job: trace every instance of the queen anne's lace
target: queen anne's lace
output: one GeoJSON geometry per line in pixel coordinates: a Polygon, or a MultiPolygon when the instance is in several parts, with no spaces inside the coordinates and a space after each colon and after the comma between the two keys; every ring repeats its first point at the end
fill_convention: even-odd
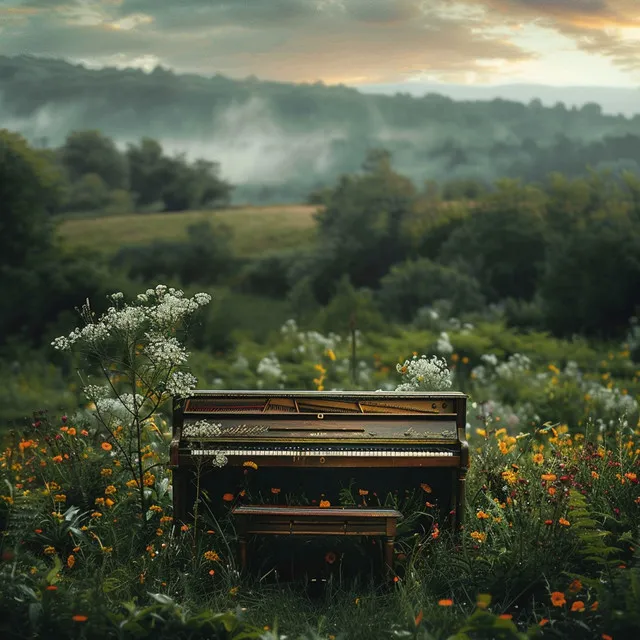
{"type": "Polygon", "coordinates": [[[201,437],[213,437],[218,436],[221,432],[221,423],[212,423],[206,420],[200,420],[192,424],[189,424],[184,427],[183,434],[186,437],[192,437],[196,438],[201,437]]]}
{"type": "Polygon", "coordinates": [[[424,355],[419,357],[415,356],[410,360],[406,360],[402,365],[398,364],[396,368],[398,372],[402,375],[404,382],[396,387],[396,391],[435,391],[449,389],[452,385],[451,374],[445,359],[439,359],[436,355],[429,359],[424,355]]]}

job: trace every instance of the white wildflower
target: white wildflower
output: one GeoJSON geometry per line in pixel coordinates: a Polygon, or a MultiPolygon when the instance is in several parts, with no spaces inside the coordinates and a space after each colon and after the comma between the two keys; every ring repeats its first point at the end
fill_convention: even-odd
{"type": "Polygon", "coordinates": [[[402,374],[404,382],[396,387],[396,391],[436,391],[450,388],[452,385],[451,373],[444,358],[440,360],[436,355],[429,359],[423,354],[419,359],[416,355],[410,360],[406,360],[402,365],[398,364],[396,367],[398,372],[402,374]]]}
{"type": "Polygon", "coordinates": [[[172,395],[183,397],[189,396],[193,391],[197,382],[197,380],[192,374],[184,372],[173,372],[166,384],[166,391],[172,395]]]}

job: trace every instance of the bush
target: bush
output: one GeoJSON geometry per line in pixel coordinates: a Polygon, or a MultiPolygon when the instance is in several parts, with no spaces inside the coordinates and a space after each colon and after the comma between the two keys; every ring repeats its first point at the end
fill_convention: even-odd
{"type": "Polygon", "coordinates": [[[150,244],[122,248],[112,259],[112,266],[123,266],[130,276],[148,282],[163,278],[168,280],[176,278],[184,285],[194,283],[205,284],[213,284],[231,271],[233,257],[230,240],[231,232],[228,226],[221,223],[200,222],[187,228],[188,241],[156,241],[150,244]]]}
{"type": "Polygon", "coordinates": [[[451,312],[456,315],[466,312],[481,309],[484,304],[484,299],[480,291],[480,285],[475,279],[450,267],[439,265],[426,258],[421,258],[416,260],[410,260],[393,266],[390,272],[382,278],[380,288],[376,295],[384,313],[390,317],[406,321],[411,320],[420,308],[440,300],[448,300],[452,302],[451,312]]]}

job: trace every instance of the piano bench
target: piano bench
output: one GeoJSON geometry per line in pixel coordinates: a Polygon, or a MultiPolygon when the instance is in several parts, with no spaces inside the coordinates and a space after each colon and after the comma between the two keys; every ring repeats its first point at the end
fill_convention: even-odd
{"type": "Polygon", "coordinates": [[[403,517],[399,511],[385,508],[297,507],[248,505],[235,507],[232,512],[236,519],[239,538],[241,567],[246,570],[247,562],[247,537],[252,534],[265,535],[340,535],[363,536],[380,536],[385,538],[384,553],[384,561],[387,568],[392,570],[394,543],[398,519],[403,517]]]}

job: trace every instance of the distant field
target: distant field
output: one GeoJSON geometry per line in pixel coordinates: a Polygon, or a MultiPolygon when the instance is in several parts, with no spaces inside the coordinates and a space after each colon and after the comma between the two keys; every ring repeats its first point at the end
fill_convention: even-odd
{"type": "Polygon", "coordinates": [[[68,250],[87,249],[94,252],[110,254],[127,245],[144,244],[159,240],[186,239],[186,230],[189,225],[206,220],[220,220],[232,228],[234,249],[239,256],[253,256],[265,251],[292,248],[311,241],[315,233],[315,223],[312,216],[318,207],[305,205],[282,205],[263,207],[247,207],[214,211],[190,211],[179,213],[138,214],[65,220],[58,226],[57,235],[63,247],[68,250]]]}

